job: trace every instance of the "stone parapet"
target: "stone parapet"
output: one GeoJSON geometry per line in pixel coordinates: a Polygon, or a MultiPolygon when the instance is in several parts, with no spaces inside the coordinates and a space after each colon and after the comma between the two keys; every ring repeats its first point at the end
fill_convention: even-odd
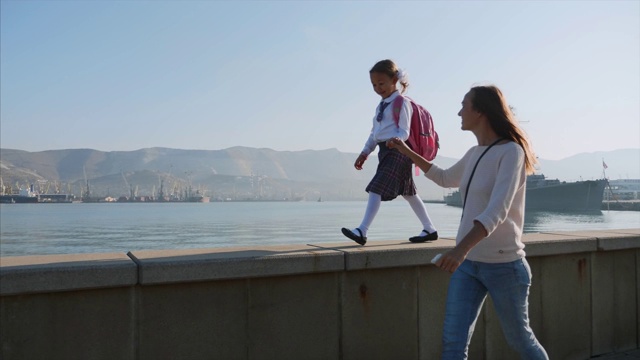
{"type": "MultiPolygon", "coordinates": [[[[449,275],[430,264],[430,258],[453,247],[454,241],[447,238],[424,244],[413,244],[406,241],[373,241],[363,247],[347,241],[286,246],[145,251],[132,251],[127,254],[86,254],[10,257],[0,258],[1,359],[313,359],[433,359],[439,357],[444,305],[449,275]]],[[[553,359],[586,359],[595,355],[638,348],[640,323],[640,229],[525,234],[524,241],[533,276],[530,298],[531,326],[553,359]]],[[[518,358],[506,344],[489,298],[478,321],[470,349],[471,359],[518,358]]]]}
{"type": "Polygon", "coordinates": [[[340,271],[344,270],[344,258],[342,253],[334,250],[306,245],[275,246],[252,248],[228,248],[145,251],[128,252],[128,256],[139,266],[139,285],[159,284],[258,277],[262,277],[340,271]]]}
{"type": "Polygon", "coordinates": [[[136,285],[138,276],[138,267],[126,254],[116,253],[105,253],[101,254],[80,254],[4,257],[0,258],[0,296],[19,294],[41,293],[101,288],[109,288],[136,285]]]}

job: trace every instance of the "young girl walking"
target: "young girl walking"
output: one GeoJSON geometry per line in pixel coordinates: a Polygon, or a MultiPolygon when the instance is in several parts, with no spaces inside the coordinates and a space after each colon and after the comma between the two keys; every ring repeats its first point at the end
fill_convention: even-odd
{"type": "Polygon", "coordinates": [[[412,113],[412,106],[408,100],[404,98],[400,111],[398,124],[394,119],[392,104],[397,97],[405,93],[409,85],[406,75],[392,60],[382,60],[375,64],[369,72],[373,90],[382,97],[373,120],[373,125],[369,136],[361,153],[356,160],[354,166],[357,170],[361,170],[369,154],[379,147],[378,156],[379,163],[375,175],[366,188],[369,195],[368,201],[363,220],[359,226],[353,229],[342,228],[342,232],[345,236],[361,245],[365,245],[369,228],[378,212],[381,202],[393,200],[400,195],[407,201],[422,224],[422,230],[420,234],[409,239],[412,242],[422,242],[434,240],[438,238],[437,232],[430,219],[423,202],[417,193],[412,176],[412,160],[395,149],[388,148],[386,142],[394,137],[405,141],[409,138],[410,124],[412,113]],[[401,85],[402,91],[398,93],[397,82],[401,85]]]}

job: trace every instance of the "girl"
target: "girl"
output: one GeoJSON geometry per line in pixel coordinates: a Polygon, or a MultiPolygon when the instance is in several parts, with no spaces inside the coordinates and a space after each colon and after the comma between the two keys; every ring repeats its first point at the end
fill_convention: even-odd
{"type": "Polygon", "coordinates": [[[478,145],[473,147],[455,164],[446,170],[430,163],[407,147],[402,140],[397,138],[390,141],[387,145],[408,156],[423,170],[426,177],[443,187],[459,187],[463,196],[463,212],[456,240],[456,246],[436,261],[436,266],[453,274],[450,279],[447,297],[443,336],[443,350],[442,359],[466,359],[475,323],[487,294],[491,296],[507,341],[512,348],[519,352],[523,359],[548,359],[547,353],[536,338],[529,324],[528,311],[528,296],[531,283],[531,270],[525,258],[524,245],[521,240],[523,231],[526,181],[526,175],[533,172],[536,160],[524,131],[520,129],[500,90],[494,86],[478,86],[471,89],[464,97],[459,115],[462,119],[462,130],[469,130],[476,136],[478,145]]]}
{"type": "Polygon", "coordinates": [[[412,114],[412,107],[408,100],[404,99],[400,112],[398,124],[394,121],[392,103],[400,94],[395,85],[400,82],[403,94],[409,85],[405,75],[392,60],[382,60],[375,64],[369,73],[374,90],[382,99],[376,110],[376,114],[373,119],[373,126],[368,139],[361,153],[356,160],[353,167],[360,171],[369,154],[379,145],[378,158],[379,162],[376,173],[366,189],[369,194],[368,202],[364,217],[360,225],[354,229],[342,228],[342,234],[361,245],[365,245],[369,228],[379,209],[381,202],[395,199],[398,195],[402,195],[404,199],[408,201],[412,209],[422,224],[423,231],[419,235],[410,238],[410,242],[421,242],[438,239],[438,235],[428,215],[422,199],[417,194],[411,171],[412,163],[410,159],[396,150],[389,149],[386,144],[388,139],[398,138],[405,142],[409,136],[410,121],[412,114]]]}

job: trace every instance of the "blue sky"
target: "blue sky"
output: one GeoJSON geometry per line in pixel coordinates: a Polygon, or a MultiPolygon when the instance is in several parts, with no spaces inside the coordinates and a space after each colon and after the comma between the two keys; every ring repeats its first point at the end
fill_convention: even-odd
{"type": "Polygon", "coordinates": [[[472,85],[490,83],[501,87],[530,137],[539,158],[558,160],[578,153],[640,147],[640,1],[317,1],[23,1],[1,0],[0,43],[0,147],[33,151],[74,148],[88,148],[106,151],[125,151],[151,147],[216,150],[238,145],[286,151],[334,149],[356,153],[363,148],[379,97],[372,91],[368,71],[378,60],[390,58],[409,73],[409,95],[430,110],[441,138],[441,155],[460,158],[476,139],[471,133],[461,131],[458,112],[462,98],[472,85]]]}

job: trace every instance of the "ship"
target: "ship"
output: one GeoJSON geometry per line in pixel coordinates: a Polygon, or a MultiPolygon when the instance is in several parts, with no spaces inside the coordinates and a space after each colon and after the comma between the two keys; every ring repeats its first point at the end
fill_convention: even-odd
{"type": "Polygon", "coordinates": [[[191,194],[182,201],[187,202],[196,202],[209,203],[210,201],[210,197],[203,194],[198,191],[196,191],[196,193],[191,194]]]}
{"type": "Polygon", "coordinates": [[[53,194],[47,193],[43,193],[45,194],[38,194],[38,202],[41,203],[71,203],[73,202],[75,198],[72,194],[58,193],[53,194]]]}
{"type": "Polygon", "coordinates": [[[6,194],[0,195],[0,203],[72,203],[74,198],[72,194],[40,194],[29,189],[19,189],[19,192],[15,194],[6,194]]]}
{"type": "Polygon", "coordinates": [[[32,187],[30,188],[22,189],[21,187],[17,193],[13,194],[4,194],[0,195],[0,203],[38,203],[39,199],[37,193],[34,192],[32,187]]]}
{"type": "MultiPolygon", "coordinates": [[[[603,201],[604,191],[607,183],[606,179],[589,180],[583,181],[567,182],[556,179],[548,179],[542,174],[527,175],[525,209],[527,211],[555,211],[580,212],[601,211],[603,201]]],[[[462,207],[461,193],[457,190],[444,196],[445,203],[450,206],[462,207]]]]}

